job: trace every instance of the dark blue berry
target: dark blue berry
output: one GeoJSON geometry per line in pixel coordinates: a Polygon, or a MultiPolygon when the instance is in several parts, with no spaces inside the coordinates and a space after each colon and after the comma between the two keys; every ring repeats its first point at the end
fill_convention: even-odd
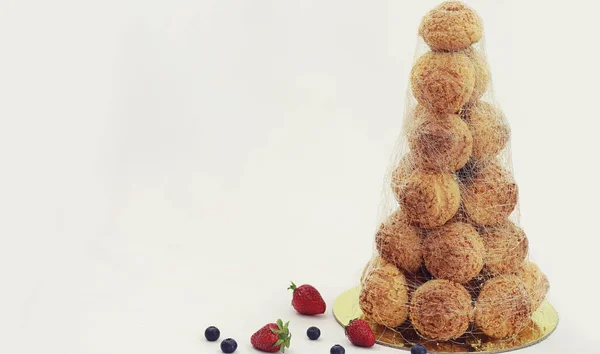
{"type": "Polygon", "coordinates": [[[427,350],[426,349],[423,345],[417,344],[418,345],[414,345],[411,349],[411,354],[427,354],[427,350]]]}
{"type": "Polygon", "coordinates": [[[341,345],[337,344],[330,349],[330,354],[345,354],[345,349],[341,345]]]}
{"type": "Polygon", "coordinates": [[[310,340],[315,340],[319,338],[321,334],[321,332],[319,328],[312,326],[314,327],[309,327],[307,330],[307,335],[310,340]]]}
{"type": "Polygon", "coordinates": [[[206,328],[205,333],[204,333],[207,340],[212,342],[218,340],[220,336],[220,332],[218,328],[214,326],[209,326],[211,327],[206,328]]]}
{"type": "Polygon", "coordinates": [[[227,338],[221,342],[221,349],[223,353],[232,353],[236,350],[238,345],[236,341],[235,340],[231,338],[227,338]]]}

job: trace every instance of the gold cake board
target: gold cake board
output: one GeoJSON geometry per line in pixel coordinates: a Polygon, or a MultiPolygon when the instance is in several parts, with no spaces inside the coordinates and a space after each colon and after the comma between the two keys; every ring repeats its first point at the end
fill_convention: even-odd
{"type": "MultiPolygon", "coordinates": [[[[530,325],[514,338],[500,340],[490,338],[474,331],[452,342],[438,342],[422,339],[409,323],[394,329],[371,323],[378,344],[400,349],[409,350],[415,344],[422,344],[432,353],[500,353],[519,349],[534,345],[545,339],[556,329],[558,322],[558,314],[554,308],[548,301],[544,301],[532,316],[530,325]]],[[[334,302],[333,313],[337,321],[343,326],[347,325],[350,320],[362,317],[362,313],[358,303],[360,285],[341,294],[334,302]]]]}

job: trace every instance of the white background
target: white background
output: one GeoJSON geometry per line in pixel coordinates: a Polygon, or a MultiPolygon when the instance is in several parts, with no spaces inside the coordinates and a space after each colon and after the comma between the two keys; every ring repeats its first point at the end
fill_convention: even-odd
{"type": "MultiPolygon", "coordinates": [[[[357,283],[362,267],[370,257],[384,172],[401,126],[404,100],[420,18],[436,1],[351,1],[173,0],[65,1],[2,0],[0,10],[0,353],[218,353],[218,345],[202,340],[203,328],[214,323],[241,344],[238,353],[250,353],[249,336],[255,329],[278,318],[292,321],[294,336],[291,353],[327,353],[333,343],[345,344],[348,354],[368,352],[351,347],[331,315],[315,319],[296,316],[289,304],[288,280],[317,285],[330,306],[339,293],[357,283]],[[309,342],[303,333],[309,325],[320,326],[324,334],[319,342],[309,342]]],[[[479,1],[470,1],[484,19],[496,95],[512,126],[514,170],[520,189],[522,223],[530,239],[532,257],[552,280],[550,299],[562,315],[559,329],[550,339],[524,353],[598,353],[598,312],[599,180],[599,9],[595,1],[479,1]]],[[[395,352],[377,346],[371,352],[395,352]]]]}

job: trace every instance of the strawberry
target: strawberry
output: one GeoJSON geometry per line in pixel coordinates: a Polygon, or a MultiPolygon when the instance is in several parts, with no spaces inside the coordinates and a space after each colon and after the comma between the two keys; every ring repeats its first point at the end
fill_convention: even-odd
{"type": "Polygon", "coordinates": [[[285,352],[285,348],[289,348],[290,345],[291,335],[288,328],[289,322],[283,324],[282,320],[278,319],[276,323],[270,323],[264,326],[251,336],[251,344],[257,349],[266,352],[273,353],[278,351],[285,352]]]}
{"type": "Polygon", "coordinates": [[[326,305],[323,299],[317,289],[310,285],[302,285],[298,287],[292,282],[290,288],[293,292],[292,305],[297,312],[304,315],[314,315],[323,314],[326,310],[326,305]]]}
{"type": "Polygon", "coordinates": [[[356,346],[365,347],[372,347],[375,343],[375,336],[373,333],[371,328],[367,322],[361,319],[354,319],[356,320],[351,320],[349,324],[345,327],[345,331],[348,338],[351,343],[356,346]]]}

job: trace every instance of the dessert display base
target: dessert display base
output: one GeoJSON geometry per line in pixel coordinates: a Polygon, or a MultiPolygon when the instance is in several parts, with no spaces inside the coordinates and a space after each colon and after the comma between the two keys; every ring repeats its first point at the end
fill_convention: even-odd
{"type": "MultiPolygon", "coordinates": [[[[400,349],[409,350],[415,344],[423,344],[431,353],[502,353],[527,347],[539,343],[550,335],[558,325],[558,313],[546,299],[533,315],[529,326],[514,338],[506,339],[493,339],[475,331],[470,331],[462,337],[450,342],[438,342],[421,338],[408,321],[401,326],[393,329],[375,324],[371,325],[379,344],[400,349]]],[[[333,313],[337,321],[343,326],[347,325],[350,320],[363,317],[358,303],[360,287],[358,286],[341,294],[334,302],[333,313]]]]}

